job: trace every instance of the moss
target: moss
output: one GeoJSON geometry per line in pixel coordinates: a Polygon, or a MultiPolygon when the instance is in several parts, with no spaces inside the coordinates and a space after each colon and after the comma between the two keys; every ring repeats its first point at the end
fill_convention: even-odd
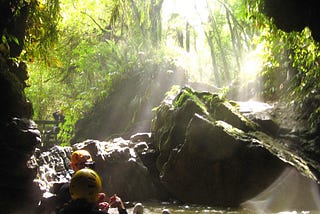
{"type": "Polygon", "coordinates": [[[241,139],[242,141],[246,141],[248,138],[246,134],[241,130],[223,121],[219,121],[221,120],[215,122],[215,125],[219,127],[222,127],[225,132],[232,136],[236,139],[241,139]]]}
{"type": "Polygon", "coordinates": [[[202,110],[205,115],[209,115],[209,111],[208,110],[211,104],[211,101],[217,97],[217,95],[215,94],[211,94],[207,92],[196,92],[191,89],[191,88],[186,87],[182,89],[182,90],[178,95],[174,101],[173,104],[175,108],[182,107],[188,100],[194,103],[202,110]]]}

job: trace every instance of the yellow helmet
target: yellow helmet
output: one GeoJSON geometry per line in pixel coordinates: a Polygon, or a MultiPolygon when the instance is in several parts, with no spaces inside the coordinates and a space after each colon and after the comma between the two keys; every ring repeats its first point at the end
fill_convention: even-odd
{"type": "Polygon", "coordinates": [[[80,199],[85,199],[88,203],[93,203],[97,202],[98,198],[98,193],[101,192],[102,187],[102,183],[100,178],[98,174],[93,170],[88,168],[84,168],[84,169],[79,170],[73,175],[71,179],[69,191],[70,191],[71,197],[73,200],[80,199]]]}

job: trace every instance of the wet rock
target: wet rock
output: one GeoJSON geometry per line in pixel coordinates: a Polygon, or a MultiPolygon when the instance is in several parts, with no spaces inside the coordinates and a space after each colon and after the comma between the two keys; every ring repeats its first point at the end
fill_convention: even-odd
{"type": "Polygon", "coordinates": [[[131,141],[134,142],[145,142],[149,143],[150,142],[151,134],[152,133],[137,133],[133,135],[130,138],[131,141]]]}
{"type": "Polygon", "coordinates": [[[35,176],[35,181],[39,186],[43,192],[49,192],[47,191],[56,192],[49,189],[58,189],[59,184],[67,182],[71,179],[73,172],[70,167],[70,159],[72,151],[71,147],[54,146],[50,150],[41,152],[38,148],[34,155],[30,160],[29,164],[33,167],[37,169],[37,176],[35,176]]]}
{"type": "Polygon", "coordinates": [[[272,116],[273,105],[269,105],[261,102],[248,101],[246,102],[236,102],[238,105],[238,110],[246,117],[254,122],[259,125],[259,130],[263,130],[262,131],[267,133],[272,136],[276,137],[284,133],[282,128],[274,119],[273,114],[272,116]]]}
{"type": "MultiPolygon", "coordinates": [[[[131,141],[120,138],[116,138],[109,141],[88,140],[75,144],[71,147],[62,147],[56,146],[45,152],[41,152],[33,157],[33,164],[38,170],[38,176],[39,185],[47,192],[55,193],[60,183],[67,182],[71,179],[73,172],[70,167],[70,158],[72,151],[79,149],[85,149],[90,152],[95,163],[95,169],[101,177],[103,181],[103,191],[109,196],[116,194],[126,201],[136,201],[147,200],[152,198],[157,199],[161,199],[166,194],[161,186],[160,182],[157,182],[139,156],[144,156],[144,161],[148,161],[145,155],[141,155],[148,149],[148,145],[144,142],[135,143],[131,141]]],[[[148,141],[146,137],[143,138],[148,141]]]]}

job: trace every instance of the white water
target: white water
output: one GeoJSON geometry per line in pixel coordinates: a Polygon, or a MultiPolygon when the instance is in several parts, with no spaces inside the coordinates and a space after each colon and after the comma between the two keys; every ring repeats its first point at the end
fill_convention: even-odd
{"type": "Polygon", "coordinates": [[[240,101],[237,101],[237,102],[239,106],[239,111],[242,113],[249,113],[260,112],[269,109],[273,108],[273,106],[263,102],[255,101],[248,101],[244,102],[240,101]]]}

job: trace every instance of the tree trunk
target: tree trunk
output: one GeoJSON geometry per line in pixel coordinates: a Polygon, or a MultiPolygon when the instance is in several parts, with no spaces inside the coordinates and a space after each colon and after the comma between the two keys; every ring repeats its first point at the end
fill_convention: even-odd
{"type": "Polygon", "coordinates": [[[209,44],[211,56],[211,59],[213,70],[211,77],[212,76],[216,83],[217,87],[221,87],[221,80],[216,61],[215,50],[214,50],[213,37],[212,32],[210,33],[209,31],[209,33],[205,31],[205,35],[207,39],[208,44],[209,44]]]}
{"type": "Polygon", "coordinates": [[[186,48],[187,52],[190,52],[190,25],[187,21],[186,26],[186,48]]]}
{"type": "Polygon", "coordinates": [[[216,21],[214,17],[212,17],[212,30],[213,28],[215,32],[215,36],[213,36],[215,39],[219,49],[220,49],[221,55],[221,59],[223,67],[223,71],[224,75],[222,76],[225,82],[226,81],[230,81],[230,73],[228,64],[226,58],[227,55],[224,48],[222,44],[220,33],[218,30],[218,27],[216,21]]]}
{"type": "Polygon", "coordinates": [[[153,45],[158,45],[161,40],[162,29],[161,14],[161,7],[162,9],[163,0],[158,0],[160,1],[155,0],[151,0],[151,3],[149,12],[149,16],[151,24],[151,38],[153,45]]]}
{"type": "Polygon", "coordinates": [[[240,63],[240,51],[237,47],[236,49],[237,44],[236,44],[237,42],[235,36],[235,35],[231,22],[229,12],[226,8],[226,16],[230,32],[231,36],[233,51],[236,59],[237,69],[239,72],[241,68],[240,63]]]}

